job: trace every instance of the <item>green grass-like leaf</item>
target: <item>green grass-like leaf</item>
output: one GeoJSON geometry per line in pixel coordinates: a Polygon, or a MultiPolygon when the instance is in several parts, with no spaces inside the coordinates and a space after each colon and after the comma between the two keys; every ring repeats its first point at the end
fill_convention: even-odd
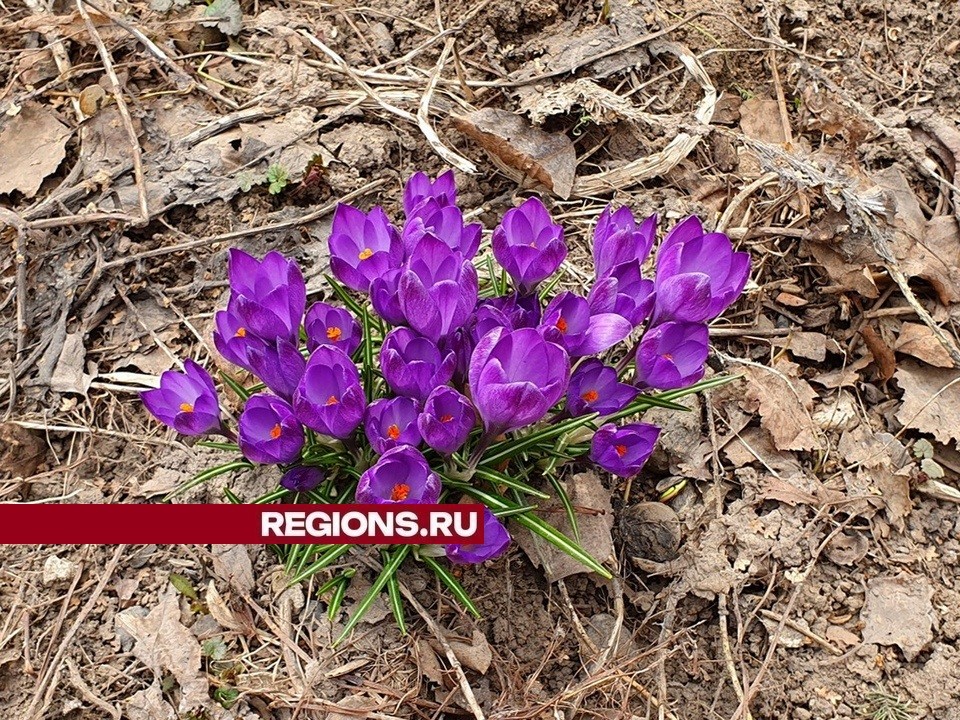
{"type": "Polygon", "coordinates": [[[323,551],[318,559],[305,568],[300,570],[288,584],[292,585],[310,577],[333,563],[349,550],[353,546],[350,544],[340,544],[331,546],[317,546],[328,548],[323,551]]]}
{"type": "Polygon", "coordinates": [[[253,469],[253,464],[246,460],[240,459],[212,467],[196,475],[168,494],[163,499],[164,502],[168,502],[173,498],[211,479],[223,474],[238,470],[253,469]]]}
{"type": "Polygon", "coordinates": [[[245,387],[234,378],[228,374],[220,370],[219,374],[223,382],[228,386],[244,401],[246,401],[253,394],[251,390],[245,387]]]}
{"type": "Polygon", "coordinates": [[[503,473],[486,467],[481,467],[476,469],[475,476],[486,480],[495,485],[502,485],[541,499],[549,499],[550,495],[539,490],[520,480],[510,477],[503,473]]]}
{"type": "Polygon", "coordinates": [[[370,607],[389,581],[390,577],[396,572],[412,548],[412,545],[403,545],[390,552],[390,558],[368,592],[360,602],[350,617],[342,633],[333,643],[333,647],[339,645],[349,634],[370,608],[370,607]]]}
{"type": "Polygon", "coordinates": [[[582,543],[575,510],[566,491],[556,476],[551,474],[548,479],[555,491],[557,496],[564,508],[566,515],[574,534],[575,539],[577,543],[582,543]]]}
{"type": "MultiPolygon", "coordinates": [[[[407,631],[405,621],[403,604],[397,573],[393,573],[388,576],[387,587],[391,609],[401,635],[406,635],[407,631]]],[[[384,563],[388,562],[389,556],[388,551],[383,551],[384,563]]]]}
{"type": "Polygon", "coordinates": [[[451,574],[447,568],[438,562],[435,558],[428,556],[421,556],[420,559],[435,573],[438,578],[454,596],[461,605],[477,618],[481,617],[480,613],[466,591],[455,577],[451,574]]]}

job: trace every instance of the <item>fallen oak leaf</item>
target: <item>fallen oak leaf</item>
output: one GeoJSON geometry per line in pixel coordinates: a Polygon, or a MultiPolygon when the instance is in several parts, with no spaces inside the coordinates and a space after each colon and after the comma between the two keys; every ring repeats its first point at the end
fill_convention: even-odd
{"type": "Polygon", "coordinates": [[[950,370],[931,367],[908,361],[900,364],[894,377],[903,391],[903,404],[896,414],[897,420],[905,426],[933,435],[938,441],[948,444],[952,440],[960,444],[960,370],[950,370]]]}
{"type": "Polygon", "coordinates": [[[555,133],[548,133],[531,125],[523,118],[511,112],[492,108],[484,108],[465,115],[452,115],[451,119],[455,128],[476,142],[497,161],[502,164],[504,171],[520,182],[529,177],[563,199],[569,198],[572,191],[576,168],[576,154],[573,144],[566,135],[555,133]]]}

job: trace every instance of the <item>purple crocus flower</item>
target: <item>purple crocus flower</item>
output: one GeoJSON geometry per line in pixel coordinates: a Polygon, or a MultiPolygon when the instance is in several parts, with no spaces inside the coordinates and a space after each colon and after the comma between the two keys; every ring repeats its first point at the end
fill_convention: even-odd
{"type": "Polygon", "coordinates": [[[401,307],[398,294],[400,278],[403,272],[403,268],[395,268],[387,271],[381,276],[374,279],[370,288],[371,300],[374,310],[379,316],[392,325],[401,325],[406,323],[406,318],[401,307]]]}
{"type": "Polygon", "coordinates": [[[599,278],[592,288],[588,296],[588,301],[592,312],[597,313],[613,312],[627,319],[634,327],[638,326],[646,319],[653,307],[655,298],[653,281],[642,277],[640,262],[626,262],[611,269],[608,276],[599,278]]]}
{"type": "Polygon", "coordinates": [[[286,489],[295,492],[307,492],[312,490],[319,486],[323,481],[325,477],[323,470],[321,468],[313,466],[297,466],[287,471],[282,477],[279,484],[286,489]]]}
{"type": "Polygon", "coordinates": [[[604,416],[621,410],[639,394],[639,389],[627,383],[619,382],[616,370],[595,359],[588,359],[573,371],[567,393],[567,412],[574,417],[594,412],[604,416]]]}
{"type": "Polygon", "coordinates": [[[495,436],[539,421],[562,396],[567,388],[570,370],[569,356],[561,346],[545,340],[537,330],[526,328],[515,330],[496,328],[483,337],[472,353],[469,370],[469,385],[473,402],[484,422],[488,436],[495,436]]]}
{"type": "Polygon", "coordinates": [[[399,395],[411,397],[423,403],[434,388],[448,383],[453,375],[456,363],[456,357],[453,351],[442,352],[431,340],[419,336],[408,328],[396,328],[387,335],[382,344],[380,355],[380,363],[384,378],[392,390],[399,395]]]}
{"type": "Polygon", "coordinates": [[[427,199],[433,199],[440,207],[456,205],[456,190],[454,174],[452,170],[448,170],[437,176],[436,180],[431,182],[429,176],[422,172],[415,173],[408,180],[404,188],[403,197],[404,211],[409,219],[427,199]]]}
{"type": "Polygon", "coordinates": [[[721,233],[710,233],[693,236],[700,226],[694,217],[681,224],[681,231],[671,233],[658,252],[655,279],[656,299],[651,323],[658,324],[668,321],[705,322],[718,316],[739,297],[748,279],[750,270],[750,258],[747,252],[735,252],[728,237],[721,233]]]}
{"type": "Polygon", "coordinates": [[[361,503],[388,504],[434,504],[438,502],[441,489],[440,479],[432,470],[421,452],[411,446],[398,446],[385,452],[374,465],[364,472],[360,478],[355,493],[356,502],[361,503]]]}
{"type": "Polygon", "coordinates": [[[453,205],[442,206],[435,198],[426,198],[413,215],[409,216],[402,233],[405,250],[408,256],[412,254],[424,236],[429,234],[439,239],[453,250],[462,254],[465,259],[472,259],[476,254],[481,238],[482,226],[479,222],[465,225],[461,210],[453,205]]]}
{"type": "Polygon", "coordinates": [[[249,398],[239,419],[238,443],[245,458],[255,463],[267,464],[292,462],[298,458],[304,443],[304,431],[291,406],[284,399],[265,393],[259,393],[249,398]]]}
{"type": "Polygon", "coordinates": [[[709,332],[706,325],[699,323],[667,322],[648,330],[641,340],[636,356],[636,381],[640,388],[673,389],[686,387],[700,380],[704,374],[704,364],[708,356],[709,332]]]}
{"type": "Polygon", "coordinates": [[[496,558],[503,554],[509,545],[511,538],[505,527],[500,521],[489,509],[484,507],[484,539],[482,543],[476,544],[450,544],[445,546],[445,553],[450,562],[458,564],[475,564],[496,558]]]}
{"type": "Polygon", "coordinates": [[[304,373],[306,362],[298,346],[288,340],[279,340],[272,343],[249,347],[248,358],[251,370],[268,388],[278,395],[288,400],[292,397],[304,373]]]}
{"type": "Polygon", "coordinates": [[[340,349],[348,356],[352,355],[361,344],[362,336],[360,325],[351,313],[344,309],[324,302],[316,302],[308,309],[305,320],[305,327],[308,351],[312,352],[320,346],[326,345],[340,349]]]}
{"type": "Polygon", "coordinates": [[[403,247],[399,232],[392,226],[382,208],[375,207],[367,214],[352,206],[340,203],[335,211],[329,243],[331,256],[330,267],[337,279],[346,286],[359,292],[369,292],[373,280],[391,269],[399,268],[403,260],[403,247]]]}
{"type": "Polygon", "coordinates": [[[230,362],[249,371],[254,372],[249,360],[250,349],[265,347],[265,342],[249,333],[242,320],[236,312],[235,305],[231,303],[225,310],[218,311],[215,315],[215,323],[216,327],[213,333],[214,343],[221,355],[230,362]]]}
{"type": "Polygon", "coordinates": [[[242,250],[232,248],[229,257],[229,278],[232,310],[242,323],[245,332],[267,341],[284,338],[296,343],[306,305],[306,287],[301,271],[296,262],[275,251],[268,252],[261,262],[242,250]]]}
{"type": "Polygon", "coordinates": [[[593,254],[596,274],[598,278],[606,277],[614,267],[628,262],[642,265],[650,253],[655,239],[657,222],[656,215],[647,218],[638,226],[631,210],[624,205],[615,211],[608,205],[601,214],[594,229],[594,237],[593,254]]]}
{"type": "Polygon", "coordinates": [[[613,312],[592,313],[587,300],[571,292],[562,292],[552,300],[544,311],[541,327],[548,339],[564,346],[572,357],[578,357],[600,353],[608,349],[628,336],[633,329],[632,323],[620,315],[613,312]]]}
{"type": "Polygon", "coordinates": [[[293,396],[293,406],[299,419],[305,425],[322,434],[342,439],[349,437],[361,422],[366,402],[357,367],[343,351],[329,346],[321,346],[313,352],[307,362],[303,376],[293,396]]]}
{"type": "Polygon", "coordinates": [[[477,417],[474,407],[464,395],[449,387],[438,387],[429,395],[417,422],[420,434],[428,446],[444,455],[450,455],[462,447],[476,424],[477,417]]]}
{"type": "Polygon", "coordinates": [[[626,478],[636,476],[652,453],[661,430],[658,426],[646,423],[629,424],[619,427],[610,423],[600,427],[594,435],[591,446],[590,458],[596,464],[614,475],[626,478]]]}
{"type": "Polygon", "coordinates": [[[419,411],[418,401],[408,397],[387,398],[379,399],[367,406],[364,418],[364,428],[366,436],[375,452],[382,454],[394,447],[405,445],[416,447],[420,444],[421,438],[417,422],[419,411]]]}
{"type": "Polygon", "coordinates": [[[399,282],[399,303],[409,325],[421,334],[435,342],[451,333],[463,324],[475,307],[478,299],[478,276],[473,264],[433,235],[428,234],[423,236],[407,263],[399,282]]]}
{"type": "Polygon", "coordinates": [[[492,248],[496,259],[511,277],[522,293],[531,293],[538,283],[553,274],[565,259],[567,252],[562,226],[553,223],[549,213],[541,201],[535,197],[531,197],[518,207],[507,211],[492,236],[492,248]]]}
{"type": "Polygon", "coordinates": [[[149,412],[163,423],[173,428],[183,435],[199,435],[220,431],[221,421],[217,392],[211,377],[201,366],[192,360],[186,359],[183,364],[185,373],[166,371],[161,376],[160,387],[140,393],[140,398],[149,412]]]}

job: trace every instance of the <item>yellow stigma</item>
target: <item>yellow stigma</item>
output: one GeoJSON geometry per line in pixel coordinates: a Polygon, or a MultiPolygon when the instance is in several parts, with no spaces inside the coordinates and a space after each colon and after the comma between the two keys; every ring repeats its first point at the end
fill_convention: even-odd
{"type": "Polygon", "coordinates": [[[670,353],[663,353],[661,357],[669,361],[673,361],[673,355],[670,353]]]}
{"type": "Polygon", "coordinates": [[[390,499],[393,501],[402,501],[408,498],[410,491],[410,486],[406,484],[396,484],[392,490],[390,499]]]}
{"type": "Polygon", "coordinates": [[[194,412],[194,406],[189,403],[184,402],[180,404],[179,408],[181,412],[190,413],[194,412]]]}
{"type": "Polygon", "coordinates": [[[243,338],[246,336],[247,332],[245,328],[241,327],[237,329],[235,333],[235,337],[238,337],[243,338]]]}
{"type": "Polygon", "coordinates": [[[276,439],[280,437],[282,431],[280,423],[278,423],[271,429],[270,434],[272,439],[276,439]]]}
{"type": "Polygon", "coordinates": [[[332,395],[330,396],[329,396],[326,402],[327,407],[328,406],[337,404],[339,402],[336,396],[332,395]]]}
{"type": "Polygon", "coordinates": [[[365,260],[371,257],[375,252],[369,248],[364,248],[359,254],[358,256],[361,261],[365,260]]]}
{"type": "Polygon", "coordinates": [[[598,391],[591,389],[582,394],[581,397],[586,403],[591,403],[597,400],[599,396],[598,391]]]}
{"type": "Polygon", "coordinates": [[[387,433],[388,438],[395,441],[399,438],[400,434],[400,428],[395,424],[388,426],[387,433]]]}
{"type": "Polygon", "coordinates": [[[326,329],[326,335],[328,339],[333,342],[338,342],[342,334],[341,328],[331,326],[326,329]]]}

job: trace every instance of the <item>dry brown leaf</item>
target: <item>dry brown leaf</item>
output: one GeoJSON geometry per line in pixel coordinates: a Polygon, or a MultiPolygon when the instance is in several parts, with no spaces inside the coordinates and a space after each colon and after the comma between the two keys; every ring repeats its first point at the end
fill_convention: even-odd
{"type": "Polygon", "coordinates": [[[929,367],[908,361],[900,364],[895,377],[903,391],[903,404],[896,414],[897,420],[906,426],[932,435],[945,444],[953,441],[960,444],[960,371],[929,367]]]}
{"type": "Polygon", "coordinates": [[[155,678],[153,682],[149,687],[134,694],[126,702],[126,711],[124,716],[130,720],[177,720],[177,715],[173,708],[164,700],[159,678],[155,678]]]}
{"type": "Polygon", "coordinates": [[[213,572],[220,578],[226,581],[241,594],[247,594],[253,589],[255,582],[250,557],[246,545],[219,545],[215,544],[210,547],[213,558],[213,572]]]}
{"type": "Polygon", "coordinates": [[[876,363],[878,375],[882,382],[888,381],[896,371],[896,362],[894,352],[872,325],[865,325],[859,330],[865,344],[870,351],[876,363]]]}
{"type": "Polygon", "coordinates": [[[159,677],[166,671],[170,672],[179,684],[181,692],[179,711],[185,713],[208,704],[208,683],[201,671],[201,648],[196,638],[181,622],[181,614],[177,591],[170,585],[157,604],[146,617],[140,617],[132,611],[122,611],[115,616],[115,623],[135,639],[133,654],[159,677]]]}
{"type": "Polygon", "coordinates": [[[816,497],[812,494],[802,490],[786,480],[772,476],[767,476],[761,481],[760,496],[763,500],[775,500],[793,506],[804,504],[814,506],[819,504],[816,497]]]}
{"type": "Polygon", "coordinates": [[[475,627],[471,642],[449,639],[448,641],[450,646],[460,663],[465,666],[478,672],[482,675],[486,673],[492,661],[492,651],[483,632],[475,627]]]}
{"type": "Polygon", "coordinates": [[[85,372],[86,351],[84,345],[82,332],[67,334],[50,382],[50,388],[56,392],[86,395],[95,375],[85,372]]]}
{"type": "MultiPolygon", "coordinates": [[[[611,531],[614,519],[610,502],[610,491],[605,488],[598,475],[593,472],[577,473],[570,479],[562,483],[574,507],[580,509],[577,519],[582,547],[601,563],[614,553],[611,531]]],[[[522,549],[535,564],[542,567],[550,583],[577,573],[591,572],[587,567],[525,529],[515,531],[515,538],[522,549]]],[[[566,517],[563,507],[557,499],[541,504],[541,510],[554,526],[570,538],[574,537],[573,530],[566,517]]]]}
{"type": "Polygon", "coordinates": [[[748,366],[742,368],[747,384],[743,405],[744,409],[759,413],[762,427],[770,433],[778,450],[810,450],[818,446],[817,431],[810,412],[818,395],[805,380],[795,377],[790,377],[782,371],[792,364],[781,362],[773,369],[748,366]]]}
{"type": "Polygon", "coordinates": [[[949,354],[927,325],[916,323],[903,323],[896,343],[895,350],[912,356],[932,366],[947,368],[953,368],[953,362],[949,354]]]}
{"type": "Polygon", "coordinates": [[[18,114],[7,122],[0,133],[0,182],[0,195],[19,190],[27,198],[34,197],[46,177],[56,171],[66,154],[65,148],[71,132],[48,107],[33,103],[27,103],[18,114]]]}
{"type": "Polygon", "coordinates": [[[486,108],[472,112],[467,116],[453,115],[452,120],[455,127],[476,142],[486,151],[509,167],[536,181],[563,199],[569,198],[573,185],[576,168],[576,153],[573,144],[566,135],[546,132],[529,124],[524,118],[511,112],[493,108],[486,108]]]}
{"type": "Polygon", "coordinates": [[[920,277],[931,284],[943,304],[960,302],[960,230],[954,217],[940,216],[928,221],[924,216],[917,198],[901,170],[896,167],[890,167],[874,174],[873,179],[884,191],[892,206],[889,219],[894,229],[893,250],[904,274],[910,277],[920,277]]]}
{"type": "Polygon", "coordinates": [[[744,101],[740,106],[740,129],[749,138],[772,144],[778,144],[785,143],[787,139],[784,134],[779,104],[775,99],[755,96],[744,101]]]}
{"type": "Polygon", "coordinates": [[[0,424],[0,473],[8,478],[27,478],[33,476],[44,459],[46,454],[46,444],[31,431],[11,423],[0,424]]]}
{"type": "Polygon", "coordinates": [[[776,347],[785,347],[796,357],[801,357],[821,362],[825,360],[828,350],[835,352],[839,349],[835,341],[827,338],[825,334],[818,332],[797,331],[791,333],[787,338],[775,338],[772,344],[776,347]]]}

